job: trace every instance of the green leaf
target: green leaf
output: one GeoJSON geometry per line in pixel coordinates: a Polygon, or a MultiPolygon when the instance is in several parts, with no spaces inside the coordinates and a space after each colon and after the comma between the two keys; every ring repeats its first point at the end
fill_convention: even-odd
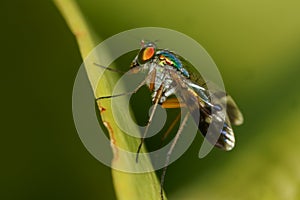
{"type": "MultiPolygon", "coordinates": [[[[146,167],[153,172],[135,174],[122,172],[112,169],[112,174],[116,195],[118,199],[127,199],[135,200],[145,199],[143,200],[152,199],[160,199],[160,184],[154,171],[149,159],[142,165],[150,165],[146,167]]],[[[55,4],[61,13],[70,29],[76,38],[83,59],[85,59],[88,55],[98,44],[101,40],[96,35],[91,27],[87,23],[76,2],[72,0],[54,0],[55,4]]],[[[100,110],[101,117],[104,125],[107,129],[110,136],[111,142],[119,147],[135,153],[139,143],[139,139],[134,139],[128,136],[119,129],[114,120],[110,106],[110,100],[98,102],[98,106],[100,110]]],[[[100,96],[104,94],[112,94],[112,85],[117,81],[117,76],[113,74],[106,75],[105,73],[98,83],[97,77],[93,77],[96,73],[94,65],[90,62],[85,64],[86,71],[90,82],[95,92],[95,95],[100,96]]],[[[128,159],[118,156],[118,149],[112,149],[114,156],[112,162],[112,166],[128,165],[128,159]]],[[[88,58],[95,62],[96,62],[98,58],[94,57],[95,58],[88,58]]],[[[141,151],[146,152],[144,146],[141,151]]],[[[132,161],[131,165],[135,165],[136,163],[132,161]]]]}

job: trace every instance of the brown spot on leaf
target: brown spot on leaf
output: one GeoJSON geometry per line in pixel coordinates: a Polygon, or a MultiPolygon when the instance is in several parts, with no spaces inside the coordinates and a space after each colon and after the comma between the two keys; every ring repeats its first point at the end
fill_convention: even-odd
{"type": "Polygon", "coordinates": [[[97,103],[99,111],[101,112],[99,113],[103,113],[105,111],[107,111],[105,110],[107,109],[102,106],[101,105],[99,101],[97,103]]]}
{"type": "Polygon", "coordinates": [[[100,111],[100,113],[101,113],[107,110],[103,107],[99,105],[98,107],[100,111]]]}
{"type": "Polygon", "coordinates": [[[106,127],[109,133],[111,143],[112,151],[113,149],[114,159],[117,159],[118,157],[118,152],[116,147],[115,149],[116,144],[116,140],[114,134],[114,132],[109,122],[105,121],[103,121],[104,126],[106,127]]]}

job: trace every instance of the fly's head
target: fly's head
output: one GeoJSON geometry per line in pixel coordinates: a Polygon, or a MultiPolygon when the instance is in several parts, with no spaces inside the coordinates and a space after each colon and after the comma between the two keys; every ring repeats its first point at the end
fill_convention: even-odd
{"type": "Polygon", "coordinates": [[[155,43],[151,42],[147,42],[143,41],[141,43],[141,47],[138,54],[132,62],[130,67],[132,71],[133,70],[135,69],[138,71],[139,71],[139,67],[153,60],[155,56],[156,51],[157,49],[155,43]]]}
{"type": "Polygon", "coordinates": [[[138,54],[137,59],[138,64],[140,64],[141,65],[146,63],[150,61],[154,58],[156,51],[156,45],[152,42],[148,42],[144,43],[143,41],[142,46],[138,54]]]}

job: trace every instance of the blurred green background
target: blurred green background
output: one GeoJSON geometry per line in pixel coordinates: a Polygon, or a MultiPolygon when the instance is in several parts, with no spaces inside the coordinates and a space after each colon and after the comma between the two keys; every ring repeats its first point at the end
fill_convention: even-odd
{"type": "MultiPolygon", "coordinates": [[[[215,1],[132,1],[101,1],[83,0],[78,2],[91,25],[102,39],[131,28],[150,26],[164,27],[179,31],[197,40],[207,51],[215,61],[222,75],[227,90],[237,101],[245,117],[244,125],[235,129],[237,143],[235,149],[228,153],[216,149],[203,159],[197,157],[202,139],[199,135],[187,152],[168,168],[165,187],[169,199],[272,199],[300,199],[300,147],[299,143],[300,95],[299,91],[300,59],[300,2],[296,0],[279,1],[279,0],[215,1]]],[[[28,1],[1,1],[1,17],[4,27],[1,31],[2,55],[2,81],[10,83],[12,94],[17,90],[18,97],[14,107],[18,112],[2,116],[19,122],[6,124],[10,131],[2,134],[2,141],[11,141],[2,143],[4,160],[1,164],[1,199],[115,199],[109,167],[104,166],[91,156],[82,144],[76,132],[72,117],[71,100],[73,82],[82,60],[75,40],[57,9],[51,1],[26,0],[28,1]],[[20,84],[13,80],[18,76],[19,71],[21,75],[20,84]],[[14,71],[8,76],[4,74],[10,69],[14,71]]]]}

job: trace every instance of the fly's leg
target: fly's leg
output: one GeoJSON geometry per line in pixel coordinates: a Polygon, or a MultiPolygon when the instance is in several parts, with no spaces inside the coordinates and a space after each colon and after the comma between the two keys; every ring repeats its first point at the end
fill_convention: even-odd
{"type": "Polygon", "coordinates": [[[104,66],[96,63],[92,63],[95,65],[101,68],[111,71],[116,72],[121,74],[125,74],[126,72],[120,70],[107,67],[104,66]]]}
{"type": "MultiPolygon", "coordinates": [[[[179,102],[177,98],[170,98],[168,99],[164,102],[162,104],[162,108],[180,108],[185,107],[185,104],[179,102]]],[[[161,141],[165,140],[179,120],[181,115],[180,116],[180,112],[176,117],[175,119],[169,127],[167,131],[164,134],[161,139],[161,141]]]]}
{"type": "MultiPolygon", "coordinates": [[[[150,77],[150,90],[153,90],[155,85],[155,75],[156,71],[154,70],[152,71],[151,71],[141,83],[132,91],[114,95],[104,96],[96,98],[96,101],[103,99],[107,99],[121,96],[133,94],[137,92],[142,86],[146,84],[150,77]]],[[[162,84],[157,92],[154,103],[154,107],[152,111],[146,126],[146,128],[140,143],[137,151],[136,162],[138,162],[138,156],[147,133],[153,117],[157,107],[160,99],[162,95],[163,90],[163,86],[162,84]]],[[[111,71],[123,73],[121,71],[110,68],[105,67],[98,64],[94,63],[96,65],[103,68],[107,69],[111,71]]],[[[135,68],[131,68],[129,72],[133,73],[133,74],[138,72],[139,71],[138,67],[133,67],[135,68]]]]}
{"type": "MultiPolygon", "coordinates": [[[[149,77],[152,77],[155,72],[154,69],[152,72],[148,74],[144,80],[132,91],[131,92],[127,92],[119,94],[114,95],[104,96],[96,98],[96,101],[103,99],[111,98],[116,97],[127,95],[133,94],[137,92],[143,85],[145,85],[149,77]]],[[[136,70],[135,68],[131,68],[129,72],[133,73],[137,73],[135,72],[136,70]]],[[[115,70],[110,68],[109,68],[111,70],[115,70]]]]}
{"type": "Polygon", "coordinates": [[[162,108],[178,108],[185,107],[185,104],[180,102],[179,102],[177,98],[168,98],[170,99],[165,99],[167,100],[162,103],[162,108]]]}
{"type": "Polygon", "coordinates": [[[115,95],[104,96],[96,98],[96,101],[103,99],[111,98],[116,97],[127,95],[133,94],[137,92],[146,82],[147,78],[141,82],[137,87],[136,89],[130,92],[127,92],[115,95]]]}
{"type": "Polygon", "coordinates": [[[149,118],[144,132],[141,138],[141,141],[138,147],[137,152],[136,158],[136,162],[138,162],[138,159],[139,153],[143,144],[151,123],[155,112],[157,108],[160,98],[162,97],[164,85],[162,84],[159,89],[158,89],[155,97],[154,98],[154,103],[153,110],[152,110],[149,118]]]}
{"type": "Polygon", "coordinates": [[[189,115],[187,112],[186,114],[182,122],[182,123],[179,128],[169,150],[167,153],[167,155],[164,167],[162,172],[161,179],[161,188],[160,192],[161,198],[162,200],[164,199],[163,194],[163,187],[166,173],[167,167],[169,163],[170,159],[170,157],[179,138],[182,133],[184,126],[186,123],[189,115]]]}
{"type": "Polygon", "coordinates": [[[167,138],[170,133],[174,128],[175,126],[178,122],[180,119],[180,115],[181,117],[180,112],[176,117],[175,119],[169,127],[168,129],[163,135],[161,139],[161,144],[162,142],[163,141],[167,138]]]}

